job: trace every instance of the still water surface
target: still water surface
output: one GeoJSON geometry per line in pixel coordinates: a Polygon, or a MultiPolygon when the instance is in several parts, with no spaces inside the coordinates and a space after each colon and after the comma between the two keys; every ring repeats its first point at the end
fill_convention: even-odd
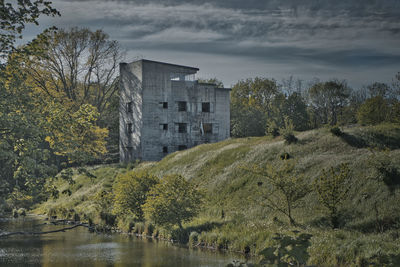
{"type": "MultiPolygon", "coordinates": [[[[215,252],[195,250],[179,247],[170,243],[139,239],[133,236],[118,234],[109,235],[89,233],[86,228],[80,227],[68,231],[35,236],[12,236],[0,239],[0,266],[22,266],[26,265],[45,266],[140,266],[148,267],[197,266],[225,266],[234,259],[238,259],[238,255],[224,254],[215,252]]],[[[47,231],[67,227],[61,226],[41,225],[45,222],[35,217],[27,217],[23,219],[16,219],[0,218],[0,232],[29,231],[47,231]]]]}

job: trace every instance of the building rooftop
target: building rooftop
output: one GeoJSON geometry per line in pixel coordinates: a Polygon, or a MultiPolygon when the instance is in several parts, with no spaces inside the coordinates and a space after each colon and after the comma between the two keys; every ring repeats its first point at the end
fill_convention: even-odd
{"type": "Polygon", "coordinates": [[[175,67],[184,68],[192,70],[199,71],[199,68],[187,66],[182,65],[174,64],[163,62],[156,61],[144,59],[139,59],[141,60],[134,61],[131,63],[140,62],[146,62],[150,63],[161,64],[170,66],[175,67]]]}

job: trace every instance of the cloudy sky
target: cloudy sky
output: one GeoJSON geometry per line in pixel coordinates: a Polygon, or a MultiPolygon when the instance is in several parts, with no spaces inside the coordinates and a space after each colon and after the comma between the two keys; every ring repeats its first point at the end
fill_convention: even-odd
{"type": "Polygon", "coordinates": [[[110,35],[111,39],[118,40],[127,53],[126,62],[142,58],[192,66],[200,68],[199,77],[205,78],[218,77],[228,87],[242,79],[259,76],[280,80],[292,75],[305,81],[311,80],[315,77],[324,80],[333,78],[346,79],[350,85],[356,88],[374,81],[386,82],[390,83],[395,74],[400,71],[400,0],[394,0],[308,0],[147,0],[53,0],[53,5],[61,12],[61,17],[53,18],[41,18],[39,27],[28,27],[24,34],[29,40],[46,27],[54,25],[60,28],[73,26],[88,27],[93,30],[101,29],[110,35]]]}

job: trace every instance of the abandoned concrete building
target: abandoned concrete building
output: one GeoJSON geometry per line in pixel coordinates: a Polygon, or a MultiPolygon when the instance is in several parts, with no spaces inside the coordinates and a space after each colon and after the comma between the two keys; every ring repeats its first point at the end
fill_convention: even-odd
{"type": "Polygon", "coordinates": [[[197,68],[147,60],[143,59],[130,63],[120,63],[120,141],[120,161],[126,162],[138,159],[149,161],[156,161],[161,159],[169,153],[193,147],[199,144],[217,142],[230,137],[230,89],[224,88],[218,88],[215,84],[201,83],[194,79],[195,75],[199,69],[197,68]]]}

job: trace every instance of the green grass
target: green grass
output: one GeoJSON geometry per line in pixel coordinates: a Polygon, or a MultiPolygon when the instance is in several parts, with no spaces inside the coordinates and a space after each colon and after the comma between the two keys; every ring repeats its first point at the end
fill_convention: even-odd
{"type": "MultiPolygon", "coordinates": [[[[161,177],[166,174],[173,173],[180,174],[206,191],[206,204],[200,216],[184,226],[187,232],[182,235],[187,242],[191,232],[196,232],[191,236],[198,242],[208,246],[256,254],[271,243],[275,233],[291,234],[292,229],[311,234],[311,244],[308,248],[308,264],[332,266],[362,266],[368,262],[382,265],[395,266],[400,260],[400,205],[400,179],[396,176],[400,171],[400,125],[385,124],[376,126],[363,127],[359,126],[341,128],[343,133],[340,137],[333,135],[328,127],[295,134],[299,140],[296,144],[286,145],[282,138],[260,137],[230,139],[214,144],[204,144],[188,150],[170,154],[159,162],[149,162],[140,164],[137,168],[145,169],[161,177]],[[316,194],[312,192],[305,197],[299,208],[294,210],[294,218],[299,223],[297,227],[289,226],[286,217],[265,207],[259,182],[267,183],[264,177],[258,177],[242,168],[251,164],[263,165],[279,163],[281,153],[287,153],[297,162],[296,166],[307,178],[311,185],[313,180],[321,174],[322,169],[338,166],[342,163],[348,163],[352,171],[351,188],[340,212],[341,229],[332,231],[326,212],[319,202],[316,194]],[[383,167],[392,171],[392,181],[384,182],[382,175],[376,170],[383,167]]],[[[92,197],[105,188],[111,188],[114,178],[117,174],[127,170],[114,166],[99,166],[91,170],[97,177],[94,181],[83,175],[74,174],[75,185],[69,185],[61,180],[56,183],[61,191],[68,188],[73,192],[71,196],[62,196],[57,200],[50,200],[42,204],[35,211],[39,213],[45,213],[52,209],[63,207],[67,210],[72,209],[80,214],[96,212],[96,203],[92,197]]],[[[156,228],[155,232],[166,232],[156,228]]],[[[171,237],[175,232],[169,232],[171,237]]]]}

